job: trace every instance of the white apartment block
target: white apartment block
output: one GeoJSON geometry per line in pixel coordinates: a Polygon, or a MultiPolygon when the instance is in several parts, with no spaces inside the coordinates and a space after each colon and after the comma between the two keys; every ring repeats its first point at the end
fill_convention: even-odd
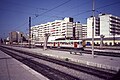
{"type": "MultiPolygon", "coordinates": [[[[87,38],[92,38],[92,33],[93,21],[93,17],[89,17],[91,18],[87,18],[87,38]]],[[[99,31],[100,28],[100,24],[99,26],[100,22],[99,24],[99,18],[98,17],[94,17],[94,35],[95,37],[100,36],[100,29],[99,31]]]]}
{"type": "MultiPolygon", "coordinates": [[[[100,39],[100,35],[104,35],[106,37],[120,36],[120,17],[115,16],[110,14],[99,14],[99,16],[94,18],[94,25],[95,23],[94,28],[94,36],[95,38],[99,37],[100,39]]],[[[87,19],[87,38],[92,38],[92,29],[93,17],[91,17],[87,19]]]]}
{"type": "Polygon", "coordinates": [[[31,27],[31,40],[33,41],[38,40],[38,25],[31,27]]]}
{"type": "Polygon", "coordinates": [[[116,37],[119,36],[120,36],[120,17],[115,16],[110,14],[101,14],[100,16],[99,14],[100,20],[100,33],[101,35],[105,35],[107,37],[111,37],[115,35],[116,37]]]}
{"type": "Polygon", "coordinates": [[[49,39],[50,40],[54,40],[58,38],[66,38],[64,37],[69,38],[73,37],[73,33],[74,35],[73,31],[73,27],[75,27],[75,36],[77,37],[78,35],[79,37],[80,38],[82,37],[80,36],[79,36],[81,33],[82,32],[81,29],[82,25],[80,23],[74,22],[73,23],[73,18],[65,18],[62,20],[56,20],[52,22],[46,22],[48,23],[38,25],[31,27],[31,32],[33,35],[34,40],[37,36],[38,41],[43,41],[44,39],[44,35],[45,33],[49,33],[50,34],[49,39]],[[77,34],[79,33],[79,35],[77,34]]]}
{"type": "Polygon", "coordinates": [[[75,36],[77,39],[81,39],[82,37],[82,24],[81,24],[78,22],[74,23],[74,26],[72,27],[75,27],[75,36]]]}
{"type": "Polygon", "coordinates": [[[87,38],[87,24],[82,24],[82,38],[87,38]]]}

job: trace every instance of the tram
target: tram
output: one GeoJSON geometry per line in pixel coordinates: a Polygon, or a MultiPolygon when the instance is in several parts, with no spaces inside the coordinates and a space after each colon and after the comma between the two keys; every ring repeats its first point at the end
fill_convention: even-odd
{"type": "MultiPolygon", "coordinates": [[[[47,46],[51,48],[53,47],[62,48],[74,48],[85,49],[83,48],[87,45],[86,44],[85,40],[52,40],[54,41],[49,41],[47,42],[47,46]]],[[[44,42],[36,42],[35,45],[38,46],[43,46],[44,44],[44,42]]]]}

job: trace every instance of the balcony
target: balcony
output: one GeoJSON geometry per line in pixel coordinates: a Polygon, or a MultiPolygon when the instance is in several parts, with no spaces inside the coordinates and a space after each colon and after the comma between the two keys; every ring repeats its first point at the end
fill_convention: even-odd
{"type": "Polygon", "coordinates": [[[120,21],[120,18],[116,18],[117,21],[120,21]]]}
{"type": "Polygon", "coordinates": [[[110,28],[111,30],[115,30],[115,27],[111,26],[110,28]]]}
{"type": "Polygon", "coordinates": [[[117,17],[112,15],[109,17],[112,19],[117,19],[117,17]]]}

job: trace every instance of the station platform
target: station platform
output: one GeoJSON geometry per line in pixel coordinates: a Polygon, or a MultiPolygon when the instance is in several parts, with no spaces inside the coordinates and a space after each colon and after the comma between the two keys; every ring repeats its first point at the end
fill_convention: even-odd
{"type": "Polygon", "coordinates": [[[79,55],[70,54],[70,52],[64,51],[55,50],[51,49],[44,50],[41,48],[26,48],[20,47],[6,46],[7,47],[8,47],[20,50],[25,51],[32,53],[49,56],[56,58],[63,59],[69,59],[71,61],[84,64],[92,66],[106,69],[115,71],[119,71],[120,69],[120,59],[119,57],[115,57],[105,56],[95,55],[94,59],[93,56],[90,54],[84,54],[84,53],[81,55],[77,54],[79,55]]]}
{"type": "Polygon", "coordinates": [[[33,70],[20,62],[15,59],[14,59],[10,56],[1,51],[0,52],[0,80],[50,80],[48,79],[42,75],[33,70]]]}

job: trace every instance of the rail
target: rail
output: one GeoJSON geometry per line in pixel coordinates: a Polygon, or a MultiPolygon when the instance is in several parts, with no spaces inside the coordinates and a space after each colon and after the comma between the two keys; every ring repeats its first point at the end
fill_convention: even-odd
{"type": "Polygon", "coordinates": [[[92,75],[105,79],[109,79],[110,78],[114,75],[115,75],[115,72],[108,71],[103,69],[97,68],[90,66],[88,66],[80,64],[75,64],[68,61],[65,61],[52,58],[47,56],[39,55],[32,53],[28,53],[27,51],[23,51],[12,49],[7,47],[3,47],[5,48],[13,50],[21,53],[24,54],[35,57],[36,58],[37,58],[47,61],[61,65],[69,68],[74,69],[81,72],[81,71],[86,73],[92,75]]]}

